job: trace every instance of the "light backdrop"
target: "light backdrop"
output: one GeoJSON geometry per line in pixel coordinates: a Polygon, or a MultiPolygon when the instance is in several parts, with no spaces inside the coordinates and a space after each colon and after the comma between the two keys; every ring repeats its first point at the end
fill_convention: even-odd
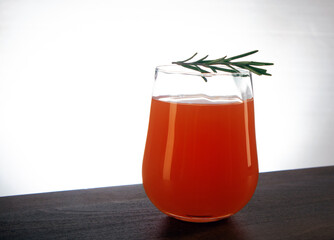
{"type": "Polygon", "coordinates": [[[334,80],[334,2],[330,0],[309,1],[265,0],[242,1],[212,0],[203,1],[177,0],[162,1],[71,0],[0,0],[0,196],[130,184],[141,183],[141,166],[146,137],[155,66],[186,58],[196,52],[201,55],[210,54],[211,58],[242,53],[256,49],[261,50],[251,60],[274,62],[275,66],[268,68],[273,77],[254,77],[255,107],[258,151],[260,172],[330,165],[334,165],[334,110],[333,106],[334,80]]]}

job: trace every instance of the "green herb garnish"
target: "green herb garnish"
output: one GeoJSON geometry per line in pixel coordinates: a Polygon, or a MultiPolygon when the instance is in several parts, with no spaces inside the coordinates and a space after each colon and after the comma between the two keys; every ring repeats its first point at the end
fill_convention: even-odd
{"type": "MultiPolygon", "coordinates": [[[[198,54],[196,53],[191,57],[185,60],[181,61],[172,62],[172,64],[176,64],[186,68],[201,72],[202,73],[213,73],[211,72],[217,73],[217,71],[221,71],[233,73],[241,73],[236,67],[243,69],[246,69],[258,75],[263,75],[272,76],[268,73],[266,69],[260,68],[257,66],[264,66],[273,65],[273,63],[260,62],[250,61],[231,61],[233,60],[248,56],[258,52],[258,50],[253,51],[249,52],[228,58],[227,56],[213,60],[207,60],[208,55],[196,61],[190,62],[189,61],[194,58],[198,54]],[[221,67],[222,64],[225,67],[221,67]]],[[[203,80],[207,82],[206,76],[202,76],[203,80]]]]}

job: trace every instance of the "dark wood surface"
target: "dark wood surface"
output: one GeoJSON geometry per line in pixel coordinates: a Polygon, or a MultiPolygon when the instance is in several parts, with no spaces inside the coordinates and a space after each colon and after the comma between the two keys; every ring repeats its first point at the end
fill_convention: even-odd
{"type": "Polygon", "coordinates": [[[278,239],[329,240],[334,239],[334,166],[327,167],[266,173],[261,173],[257,190],[249,204],[238,213],[228,219],[212,223],[193,223],[183,222],[166,216],[158,211],[150,202],[144,192],[142,185],[136,185],[38,194],[6,197],[0,198],[0,239],[134,239],[205,239],[274,240],[278,239]]]}

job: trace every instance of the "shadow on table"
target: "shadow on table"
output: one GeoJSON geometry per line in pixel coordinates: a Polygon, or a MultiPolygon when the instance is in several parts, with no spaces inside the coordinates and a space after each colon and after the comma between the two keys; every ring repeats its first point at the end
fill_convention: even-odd
{"type": "Polygon", "coordinates": [[[161,220],[160,228],[159,237],[165,239],[171,238],[176,239],[230,239],[243,240],[248,239],[242,228],[238,223],[233,217],[219,221],[215,222],[207,223],[196,223],[184,222],[170,217],[166,217],[161,220]]]}

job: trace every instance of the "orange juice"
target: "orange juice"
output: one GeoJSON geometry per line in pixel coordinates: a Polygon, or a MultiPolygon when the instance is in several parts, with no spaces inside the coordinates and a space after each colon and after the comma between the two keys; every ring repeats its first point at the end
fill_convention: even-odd
{"type": "Polygon", "coordinates": [[[152,97],[151,112],[148,133],[143,162],[143,185],[148,196],[154,205],[164,213],[180,219],[194,221],[212,221],[227,217],[237,212],[249,201],[255,190],[258,178],[258,168],[254,121],[254,108],[253,99],[225,101],[209,101],[200,96],[193,96],[182,102],[181,98],[177,101],[167,97],[152,97]]]}

